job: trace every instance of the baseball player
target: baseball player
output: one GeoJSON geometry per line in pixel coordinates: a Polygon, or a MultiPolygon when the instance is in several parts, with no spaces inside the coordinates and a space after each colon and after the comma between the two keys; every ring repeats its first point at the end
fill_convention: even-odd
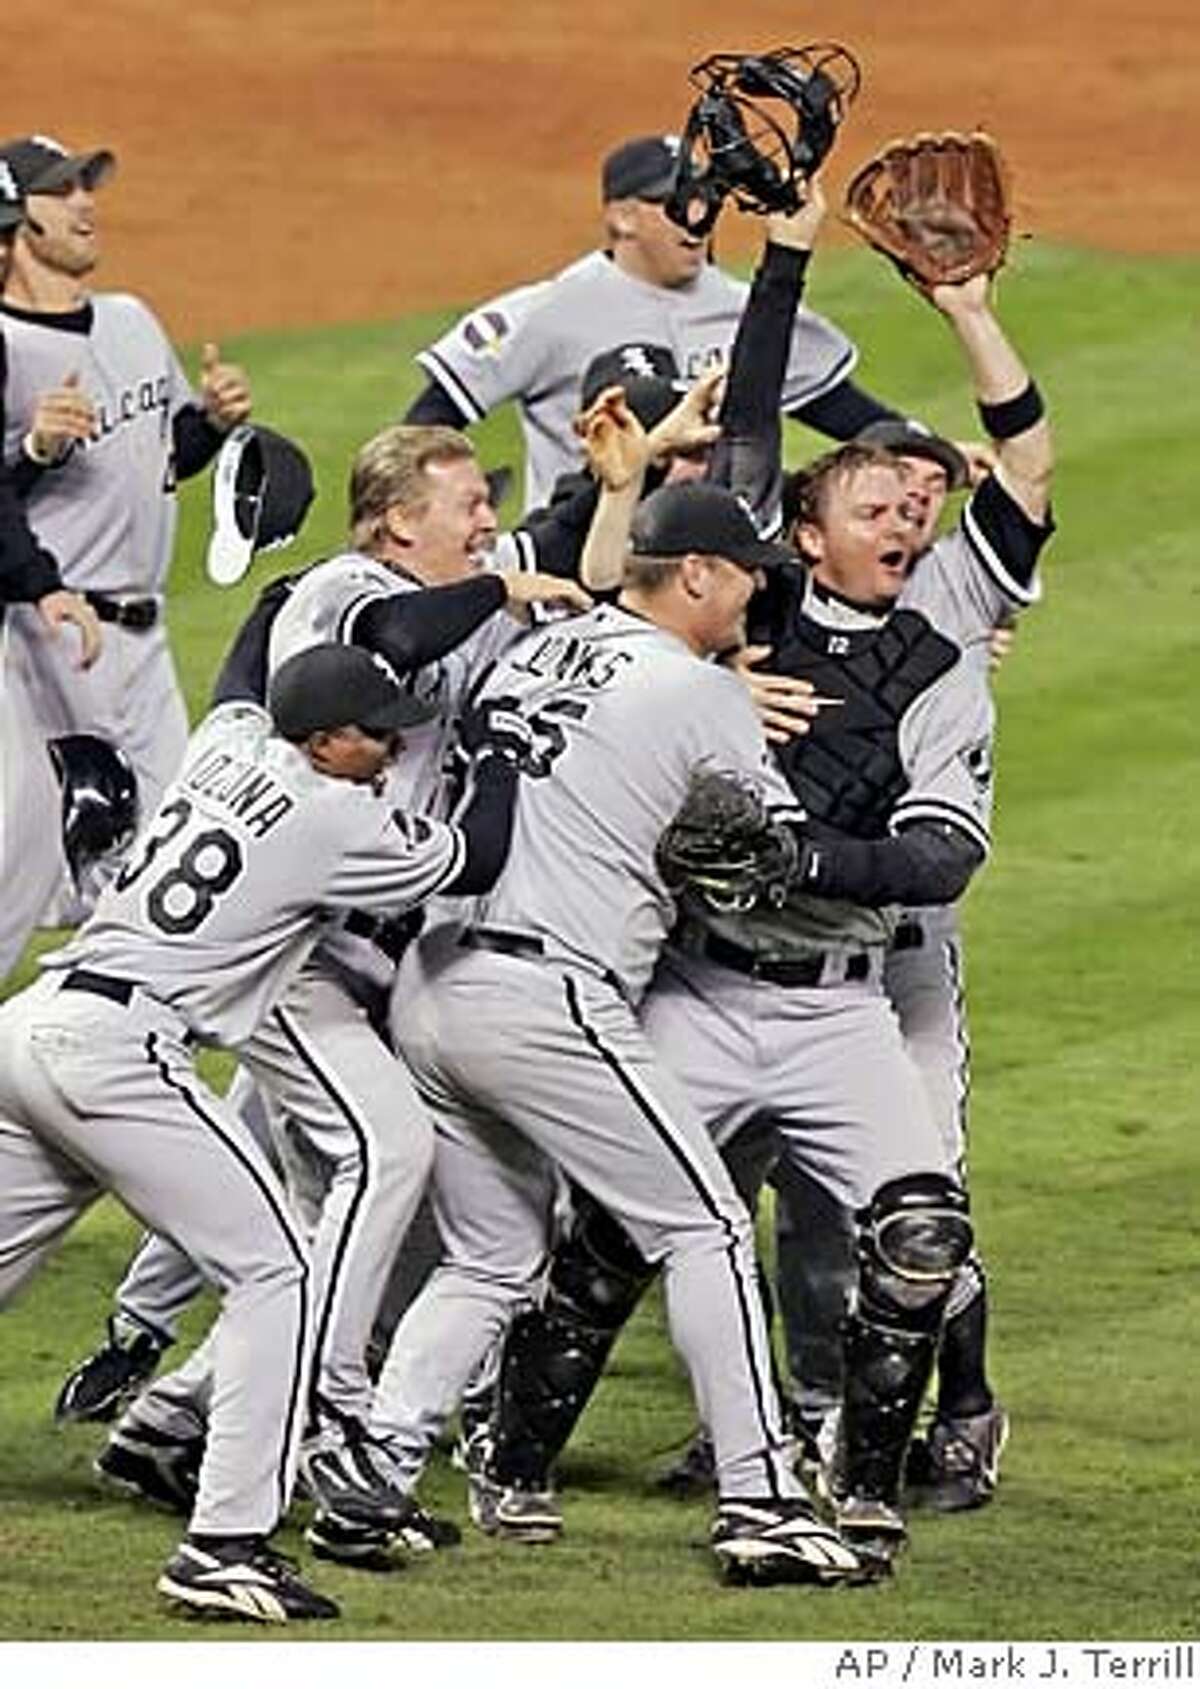
{"type": "MultiPolygon", "coordinates": [[[[94,610],[79,594],[64,589],[55,558],[35,541],[8,471],[0,463],[0,697],[5,731],[0,740],[0,884],[14,889],[19,879],[33,881],[43,904],[52,894],[66,866],[58,854],[46,848],[44,818],[54,813],[58,786],[47,754],[26,758],[26,747],[42,744],[22,690],[10,692],[5,683],[4,642],[5,611],[13,603],[32,606],[39,635],[75,643],[71,659],[85,669],[94,665],[101,648],[101,629],[94,610]]],[[[6,277],[16,231],[25,210],[13,173],[0,166],[0,288],[6,277]]],[[[16,962],[25,936],[7,916],[0,916],[0,980],[16,962]]],[[[3,390],[0,384],[0,434],[3,429],[3,390]]]]}
{"type": "MultiPolygon", "coordinates": [[[[622,598],[565,627],[531,634],[497,665],[480,695],[481,708],[520,713],[534,733],[535,749],[520,790],[509,866],[467,924],[441,922],[425,932],[403,959],[394,998],[393,1031],[438,1124],[434,1193],[445,1252],[442,1264],[402,1320],[382,1373],[372,1425],[394,1458],[397,1482],[412,1482],[474,1368],[513,1307],[537,1293],[557,1169],[612,1208],[649,1258],[664,1263],[670,1329],[715,1428],[720,1494],[711,1543],[729,1576],[766,1583],[858,1581],[864,1567],[818,1519],[783,1458],[763,1322],[756,1295],[749,1219],[693,1109],[644,1041],[634,1013],[671,920],[672,904],[654,863],[655,846],[697,767],[710,761],[771,782],[761,730],[733,676],[701,659],[735,641],[754,582],[779,561],[736,500],[715,487],[663,487],[642,505],[622,598]]],[[[488,1531],[511,1525],[529,1537],[557,1527],[543,1495],[475,1483],[472,1514],[488,1531]]]]}
{"type": "Polygon", "coordinates": [[[159,1581],[160,1591],[188,1608],[258,1620],[336,1617],[336,1605],[309,1588],[266,1544],[288,1501],[301,1426],[312,1319],[309,1253],[273,1171],[235,1116],[198,1078],[192,1061],[196,1044],[243,1045],[309,951],[329,913],[369,906],[402,913],[437,891],[480,892],[494,879],[505,849],[516,777],[513,764],[481,744],[474,798],[459,827],[411,818],[388,802],[383,776],[405,729],[423,721],[427,710],[366,652],[322,645],[282,665],[272,680],[269,715],[257,704],[219,706],[194,734],[182,767],[93,916],[72,942],[47,960],[45,977],[0,1010],[0,1149],[7,1163],[0,1185],[0,1292],[6,1300],[26,1281],[67,1226],[107,1187],[154,1228],[175,1236],[223,1296],[210,1425],[190,1528],[159,1581]]]}
{"type": "MultiPolygon", "coordinates": [[[[629,140],[607,155],[601,172],[605,244],[550,278],[517,288],[477,308],[417,357],[430,382],[408,411],[408,420],[466,426],[510,398],[519,405],[526,460],[525,510],[547,503],[557,476],[578,468],[578,443],[572,431],[581,377],[594,355],[620,343],[666,347],[688,383],[727,356],[746,298],[746,288],[711,262],[708,245],[670,222],[662,209],[675,175],[679,138],[652,134],[629,140]]],[[[822,317],[803,309],[796,317],[781,402],[789,415],[840,440],[893,412],[857,388],[850,379],[858,354],[843,334],[822,317]]]]}
{"type": "MultiPolygon", "coordinates": [[[[365,1349],[389,1270],[424,1190],[434,1149],[426,1111],[378,1031],[401,937],[359,911],[344,930],[329,933],[239,1054],[275,1114],[286,1116],[293,1136],[328,1173],[314,1238],[317,1343],[313,1393],[302,1458],[305,1479],[322,1508],[317,1546],[337,1553],[344,1523],[360,1514],[357,1491],[377,1489],[363,1430],[371,1401],[365,1349]]],[[[520,632],[516,615],[533,602],[583,607],[589,601],[576,585],[536,574],[483,571],[496,526],[485,482],[468,440],[451,430],[396,427],[367,442],[357,455],[351,477],[351,550],[301,573],[284,596],[269,594],[270,617],[252,615],[217,690],[260,691],[259,662],[273,672],[291,656],[326,638],[355,644],[386,658],[428,708],[428,720],[391,776],[391,800],[413,814],[444,814],[449,802],[445,768],[450,733],[476,674],[520,632]]],[[[160,1499],[180,1500],[179,1471],[203,1427],[207,1361],[195,1359],[144,1394],[123,1417],[98,1461],[99,1471],[160,1499]]],[[[119,1375],[123,1354],[127,1387],[154,1334],[169,1328],[193,1284],[186,1261],[168,1262],[169,1243],[142,1247],[119,1290],[111,1341],[67,1382],[59,1411],[80,1418],[80,1398],[119,1375]]]]}
{"type": "MultiPolygon", "coordinates": [[[[765,1106],[784,1124],[785,1161],[836,1194],[847,1176],[874,1236],[857,1238],[862,1269],[849,1355],[841,1524],[866,1544],[888,1553],[904,1538],[897,1502],[901,1465],[954,1273],[970,1239],[964,1203],[951,1178],[960,1146],[943,1139],[879,984],[892,918],[819,903],[782,916],[770,939],[710,920],[670,949],[642,1018],[657,1047],[710,1105],[719,1135],[732,1141],[747,1115],[765,1106]],[[945,1256],[938,1264],[879,1258],[875,1246],[888,1228],[905,1244],[904,1209],[925,1214],[945,1256]],[[773,1015],[796,1024],[797,1073],[775,1049],[766,1073],[755,1071],[753,1036],[739,1048],[737,1025],[765,1027],[773,1015]],[[839,953],[856,991],[831,992],[839,953]],[[849,1145],[818,1129],[822,1121],[851,1125],[849,1145]],[[889,1154],[909,1164],[870,1186],[889,1154]],[[925,1282],[921,1293],[905,1282],[915,1269],[925,1282]],[[856,1013],[872,1048],[855,1036],[856,1013]]],[[[851,834],[816,847],[858,863],[855,887],[871,907],[894,900],[898,883],[937,903],[939,888],[964,883],[986,845],[990,727],[978,607],[994,603],[996,585],[952,576],[940,588],[960,610],[956,631],[974,631],[979,647],[962,652],[920,615],[892,613],[913,550],[912,489],[900,491],[893,462],[867,451],[829,458],[801,482],[800,533],[813,567],[803,598],[785,571],[751,612],[778,675],[759,699],[790,780],[809,812],[851,834]],[[813,685],[834,699],[858,692],[853,714],[811,710],[813,685]],[[863,756],[863,732],[881,757],[890,714],[895,737],[891,768],[863,756]],[[786,739],[790,699],[802,700],[808,738],[786,739]],[[871,674],[887,677],[885,709],[860,697],[871,674]],[[899,836],[885,848],[851,848],[877,836],[887,812],[899,836]]],[[[614,1279],[631,1308],[641,1290],[635,1265],[616,1273],[611,1238],[590,1236],[585,1222],[551,1266],[549,1306],[512,1331],[502,1366],[498,1437],[488,1468],[494,1480],[519,1470],[545,1473],[589,1391],[613,1336],[614,1279]],[[554,1286],[575,1286],[588,1259],[609,1279],[608,1316],[586,1342],[575,1333],[570,1355],[546,1333],[562,1323],[554,1286]]],[[[760,429],[772,455],[778,431],[770,381],[806,262],[779,245],[768,249],[735,352],[727,399],[761,404],[760,429]]],[[[1024,535],[1023,563],[1006,591],[1021,595],[1046,532],[1018,501],[1037,511],[1047,465],[1037,447],[1009,472],[1017,494],[980,495],[981,534],[998,535],[989,508],[1024,535]]],[[[749,471],[748,492],[772,483],[774,464],[756,465],[748,425],[738,468],[749,471]]],[[[1012,365],[992,368],[1002,397],[1020,381],[1012,365]]],[[[978,287],[967,286],[960,307],[973,319],[979,308],[978,287]]],[[[974,326],[971,342],[995,350],[990,331],[974,326]]]]}
{"type": "MultiPolygon", "coordinates": [[[[917,558],[900,600],[919,608],[960,643],[971,661],[987,670],[989,636],[1040,597],[1037,560],[1054,527],[1048,510],[1054,447],[1040,396],[996,317],[984,277],[961,286],[939,289],[933,298],[965,355],[982,421],[996,451],[995,471],[978,484],[953,530],[938,539],[937,525],[949,490],[966,484],[965,467],[951,443],[891,421],[871,426],[864,437],[895,455],[905,473],[910,509],[919,523],[917,558]]],[[[1007,1415],[996,1401],[986,1370],[987,1296],[982,1264],[973,1253],[952,1293],[939,1345],[937,1409],[927,1436],[914,1444],[908,1467],[917,1498],[944,1512],[982,1505],[991,1500],[1008,1431],[1007,1415]]],[[[902,910],[885,967],[885,984],[945,1139],[960,1169],[964,1167],[969,1076],[961,933],[955,905],[902,910]]],[[[777,1204],[780,1267],[779,1288],[800,1407],[818,1422],[840,1393],[840,1347],[836,1337],[852,1274],[850,1227],[824,1194],[808,1182],[787,1181],[777,1204]]]]}
{"type": "MultiPolygon", "coordinates": [[[[206,347],[199,396],[193,393],[157,320],[143,303],[128,294],[89,293],[86,284],[99,256],[96,191],[115,166],[107,149],[75,154],[45,136],[30,136],[0,145],[0,162],[25,198],[26,216],[16,232],[0,310],[0,370],[4,407],[3,456],[23,497],[33,534],[57,559],[66,585],[86,596],[107,629],[105,651],[87,671],[79,671],[60,643],[41,639],[34,613],[21,607],[8,618],[5,687],[22,691],[42,733],[14,742],[5,730],[5,757],[23,766],[40,758],[46,736],[83,731],[105,736],[130,756],[147,809],[152,809],[183,753],[188,723],[163,624],[163,588],[174,541],[177,481],[204,468],[218,449],[225,430],[246,418],[251,405],[245,375],[206,347]]],[[[31,874],[11,882],[4,909],[0,957],[20,947],[45,910],[39,875],[31,874]]]]}

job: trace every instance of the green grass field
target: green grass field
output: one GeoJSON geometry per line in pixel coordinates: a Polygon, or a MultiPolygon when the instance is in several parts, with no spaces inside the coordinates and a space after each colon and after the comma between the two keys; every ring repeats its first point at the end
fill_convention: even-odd
{"type": "MultiPolygon", "coordinates": [[[[632,1327],[563,1467],[567,1536],[550,1550],[524,1549],[469,1535],[463,1548],[385,1578],[321,1569],[346,1618],[320,1639],[692,1640],[1182,1638],[1196,1634],[1198,1232],[1195,1052],[1200,805],[1195,694],[1200,526],[1194,494],[1200,401],[1195,312],[1200,263],[1135,261],[1031,245],[1002,280],[1000,311],[1052,405],[1061,460],[1044,604],[1028,617],[996,686],[1001,722],[995,858],[969,897],[968,921],[975,1064],[973,1160],[976,1218],[992,1272],[994,1373],[1014,1426],[998,1503],[979,1514],[914,1522],[912,1548],[890,1584],[860,1592],[726,1591],[716,1586],[705,1545],[707,1507],[658,1500],[647,1479],[692,1423],[688,1395],[653,1299],[632,1327]]],[[[6,1315],[0,1437],[0,1635],[7,1639],[188,1639],[198,1631],[159,1610],[152,1581],[178,1533],[174,1520],[101,1495],[88,1471],[99,1430],[53,1428],[49,1408],[65,1369],[95,1341],[135,1228],[107,1201],[82,1224],[23,1300],[6,1315]]],[[[346,466],[355,444],[401,412],[418,383],[409,356],[444,320],[229,342],[254,375],[260,417],[303,441],[315,463],[320,496],[300,548],[261,560],[247,583],[221,594],[202,579],[208,483],[187,489],[172,610],[175,645],[195,714],[227,638],[265,578],[339,542],[346,466]]],[[[864,383],[959,437],[976,431],[958,360],[940,321],[866,255],[834,254],[819,260],[810,296],[864,346],[864,383]]],[[[429,1477],[426,1499],[465,1520],[461,1481],[442,1463],[429,1477]]],[[[517,460],[511,417],[478,431],[485,462],[517,460]]]]}

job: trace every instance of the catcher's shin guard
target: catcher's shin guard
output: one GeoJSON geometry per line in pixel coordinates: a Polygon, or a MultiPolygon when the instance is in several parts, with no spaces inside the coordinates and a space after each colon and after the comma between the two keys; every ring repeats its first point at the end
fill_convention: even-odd
{"type": "Polygon", "coordinates": [[[845,1393],[841,1434],[839,1487],[847,1494],[895,1504],[899,1498],[905,1455],[934,1362],[939,1331],[951,1286],[972,1245],[966,1194],[952,1180],[934,1173],[896,1179],[881,1187],[860,1218],[858,1303],[845,1323],[845,1393]]]}
{"type": "Polygon", "coordinates": [[[544,1304],[517,1315],[509,1329],[502,1354],[488,1473],[497,1483],[544,1489],[549,1487],[551,1468],[571,1434],[595,1388],[612,1347],[655,1273],[614,1219],[582,1193],[576,1192],[572,1224],[553,1254],[544,1304]]]}

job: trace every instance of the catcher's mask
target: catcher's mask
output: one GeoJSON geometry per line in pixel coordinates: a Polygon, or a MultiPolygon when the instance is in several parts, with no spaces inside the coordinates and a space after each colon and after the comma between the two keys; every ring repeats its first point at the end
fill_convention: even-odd
{"type": "Polygon", "coordinates": [[[838,44],[824,43],[775,50],[761,55],[715,54],[692,67],[689,79],[699,91],[682,135],[675,182],[664,206],[667,216],[690,234],[702,237],[711,230],[728,196],[743,210],[764,214],[796,211],[803,202],[803,184],[820,166],[832,146],[837,129],[860,86],[860,69],[851,54],[838,44]]]}
{"type": "Polygon", "coordinates": [[[101,859],[121,851],[132,838],[138,819],[137,778],[125,753],[103,737],[87,734],[72,734],[48,740],[47,749],[62,790],[62,840],[67,863],[76,886],[80,888],[87,870],[101,859]]]}

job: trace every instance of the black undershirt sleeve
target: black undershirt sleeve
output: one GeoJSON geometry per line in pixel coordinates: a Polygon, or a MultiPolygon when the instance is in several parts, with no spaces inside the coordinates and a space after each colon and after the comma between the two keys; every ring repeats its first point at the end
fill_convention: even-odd
{"type": "Polygon", "coordinates": [[[460,644],[506,602],[507,594],[501,575],[486,572],[446,585],[399,593],[369,601],[354,618],[352,642],[383,655],[398,673],[409,673],[437,660],[460,644]]]}
{"type": "Polygon", "coordinates": [[[587,472],[573,472],[559,477],[553,488],[549,504],[531,511],[522,517],[517,532],[526,534],[531,542],[537,570],[562,578],[578,580],[581,559],[589,528],[599,500],[600,484],[587,472]]]}
{"type": "Polygon", "coordinates": [[[190,478],[206,467],[218,453],[227,434],[212,424],[199,404],[188,404],[181,407],[172,417],[172,425],[175,471],[178,479],[183,480],[190,478]]]}
{"type": "Polygon", "coordinates": [[[872,908],[896,904],[919,906],[956,902],[985,856],[979,844],[951,824],[939,822],[914,823],[897,836],[876,840],[859,840],[830,832],[824,836],[808,823],[800,829],[801,857],[796,889],[811,895],[839,899],[872,908]]]}
{"type": "Polygon", "coordinates": [[[250,614],[242,624],[222,664],[213,687],[211,707],[230,702],[251,701],[262,704],[266,702],[269,643],[274,620],[291,593],[296,576],[283,576],[264,587],[250,614]]]}
{"type": "Polygon", "coordinates": [[[897,419],[900,414],[865,391],[848,378],[831,389],[787,413],[792,418],[835,440],[847,442],[876,421],[897,419]]]}
{"type": "MultiPolygon", "coordinates": [[[[33,602],[50,592],[60,590],[63,585],[55,558],[38,544],[31,530],[11,473],[0,463],[0,607],[9,602],[33,602]]],[[[0,442],[4,435],[4,395],[7,373],[4,339],[0,334],[0,442]]]]}
{"type": "Polygon", "coordinates": [[[432,379],[426,387],[409,406],[403,418],[405,423],[419,425],[440,425],[461,429],[467,426],[471,419],[459,409],[452,398],[440,384],[432,379]]]}
{"type": "Polygon", "coordinates": [[[466,848],[463,864],[458,874],[439,889],[447,895],[478,896],[490,890],[498,878],[507,858],[511,837],[514,807],[519,776],[515,763],[501,755],[490,755],[476,763],[472,794],[466,808],[454,822],[464,836],[466,848]]]}

